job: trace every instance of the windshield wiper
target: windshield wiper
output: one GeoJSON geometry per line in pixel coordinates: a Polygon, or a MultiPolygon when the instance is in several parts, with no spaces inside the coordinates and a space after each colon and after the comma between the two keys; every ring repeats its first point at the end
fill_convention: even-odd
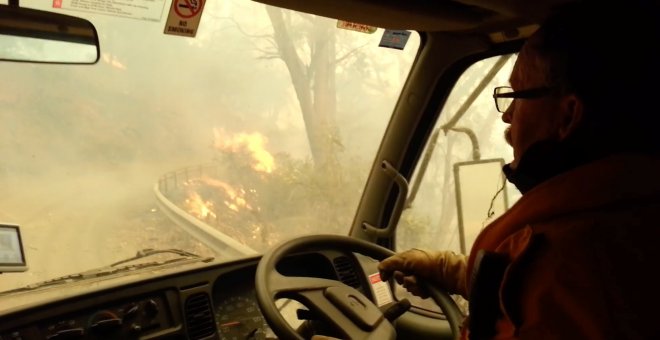
{"type": "Polygon", "coordinates": [[[209,262],[213,260],[213,257],[202,257],[196,254],[177,249],[145,249],[137,252],[136,256],[120,261],[114,263],[108,266],[90,270],[75,274],[66,275],[8,291],[0,292],[0,296],[52,286],[53,286],[95,278],[111,275],[124,272],[128,272],[150,267],[156,267],[167,264],[183,261],[194,261],[209,262]],[[170,253],[180,255],[180,257],[163,261],[156,261],[146,262],[122,266],[118,265],[146,257],[164,253],[170,253]]]}
{"type": "MultiPolygon", "coordinates": [[[[201,256],[184,250],[176,249],[156,249],[149,248],[138,251],[135,256],[127,259],[116,262],[110,265],[110,267],[114,267],[120,264],[129,262],[146,257],[159,254],[168,253],[176,254],[182,257],[187,258],[201,258],[201,256]]],[[[214,258],[210,258],[207,262],[214,258]]]]}

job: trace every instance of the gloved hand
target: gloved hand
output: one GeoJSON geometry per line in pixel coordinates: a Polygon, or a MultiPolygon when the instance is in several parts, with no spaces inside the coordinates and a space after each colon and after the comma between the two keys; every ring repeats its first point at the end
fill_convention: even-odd
{"type": "Polygon", "coordinates": [[[452,294],[458,294],[467,298],[466,276],[467,268],[467,256],[449,251],[426,251],[414,248],[392,256],[381,261],[378,267],[383,281],[388,280],[393,276],[396,281],[413,294],[423,297],[429,296],[417,284],[418,279],[426,280],[430,285],[437,285],[440,289],[452,294]]]}

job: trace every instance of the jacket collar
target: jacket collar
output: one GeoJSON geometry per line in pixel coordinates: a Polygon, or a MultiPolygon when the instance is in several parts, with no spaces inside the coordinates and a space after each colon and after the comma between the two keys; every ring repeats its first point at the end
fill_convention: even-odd
{"type": "Polygon", "coordinates": [[[507,180],[516,186],[520,192],[524,194],[539,184],[555,176],[581,165],[589,162],[594,159],[587,156],[587,153],[583,152],[570,141],[560,142],[549,140],[544,140],[533,145],[522,156],[517,168],[515,170],[508,164],[503,167],[503,171],[507,178],[507,180]]]}

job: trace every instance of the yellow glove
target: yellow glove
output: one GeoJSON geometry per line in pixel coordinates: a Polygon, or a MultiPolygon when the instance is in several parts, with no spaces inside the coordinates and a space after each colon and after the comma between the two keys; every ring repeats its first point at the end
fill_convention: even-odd
{"type": "Polygon", "coordinates": [[[387,280],[393,276],[398,283],[402,285],[412,294],[424,297],[429,296],[425,292],[421,290],[417,284],[417,278],[425,280],[432,285],[437,285],[440,289],[452,294],[458,294],[467,299],[466,279],[467,265],[467,256],[449,251],[437,251],[431,252],[414,248],[392,256],[381,261],[378,267],[383,281],[387,280]]]}

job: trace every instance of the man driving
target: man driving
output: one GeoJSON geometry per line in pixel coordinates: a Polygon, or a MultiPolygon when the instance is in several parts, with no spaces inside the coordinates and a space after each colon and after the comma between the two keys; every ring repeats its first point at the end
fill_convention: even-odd
{"type": "Polygon", "coordinates": [[[415,295],[425,295],[416,280],[422,279],[450,293],[463,296],[470,301],[470,314],[464,325],[463,336],[473,339],[499,338],[659,339],[660,330],[654,317],[660,298],[655,292],[660,282],[652,272],[660,260],[657,243],[660,238],[660,142],[658,110],[656,106],[659,56],[655,45],[660,41],[658,7],[654,1],[630,1],[622,6],[599,2],[596,10],[587,3],[574,4],[561,9],[545,21],[522,47],[510,78],[510,86],[497,87],[494,92],[495,105],[507,127],[505,139],[513,147],[514,159],[504,167],[505,176],[523,193],[522,198],[503,215],[481,231],[468,256],[447,251],[408,250],[384,260],[378,265],[384,280],[392,277],[415,295]]]}

